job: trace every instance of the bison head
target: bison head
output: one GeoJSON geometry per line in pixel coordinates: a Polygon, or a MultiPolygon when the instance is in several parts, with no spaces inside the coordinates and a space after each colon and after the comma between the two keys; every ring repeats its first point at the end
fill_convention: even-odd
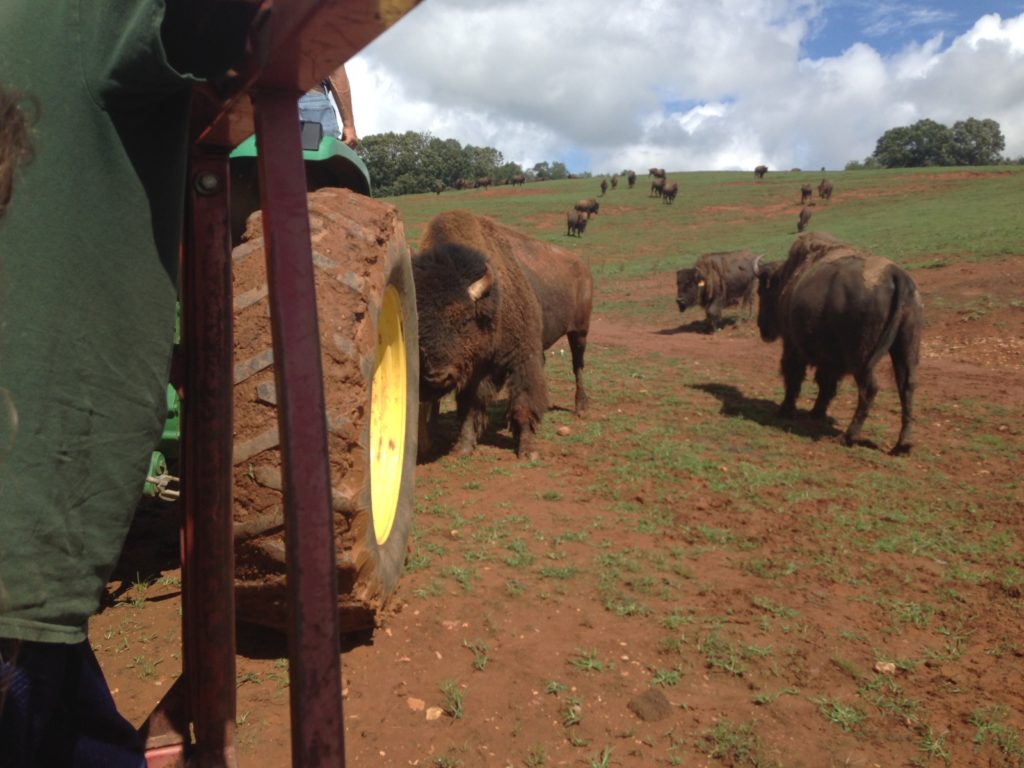
{"type": "Polygon", "coordinates": [[[692,268],[678,270],[676,274],[677,284],[677,295],[676,302],[680,312],[684,312],[689,307],[699,305],[701,293],[706,284],[706,278],[699,269],[692,268]]]}
{"type": "Polygon", "coordinates": [[[468,383],[480,361],[486,358],[488,350],[492,347],[499,307],[500,295],[494,272],[484,255],[476,249],[456,244],[447,244],[421,251],[412,261],[419,323],[421,401],[435,400],[451,391],[461,389],[468,383]]]}
{"type": "Polygon", "coordinates": [[[781,332],[778,316],[778,306],[782,285],[782,278],[779,268],[783,262],[771,262],[765,264],[761,264],[757,272],[759,305],[758,310],[758,326],[762,340],[767,342],[771,342],[777,339],[781,332]]]}

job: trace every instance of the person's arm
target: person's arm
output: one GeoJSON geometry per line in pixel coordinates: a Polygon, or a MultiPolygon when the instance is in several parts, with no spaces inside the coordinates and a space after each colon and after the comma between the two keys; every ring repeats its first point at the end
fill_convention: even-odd
{"type": "Polygon", "coordinates": [[[342,141],[350,147],[354,148],[359,142],[354,122],[350,84],[343,64],[329,76],[327,80],[331,93],[341,112],[342,122],[342,141]]]}

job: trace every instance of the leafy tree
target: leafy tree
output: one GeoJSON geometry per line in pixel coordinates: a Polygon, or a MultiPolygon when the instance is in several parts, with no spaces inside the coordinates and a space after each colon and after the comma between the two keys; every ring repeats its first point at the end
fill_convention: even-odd
{"type": "Polygon", "coordinates": [[[972,117],[954,124],[952,128],[952,137],[956,162],[960,165],[986,165],[998,163],[1005,148],[1005,141],[997,121],[990,119],[978,120],[972,117]]]}

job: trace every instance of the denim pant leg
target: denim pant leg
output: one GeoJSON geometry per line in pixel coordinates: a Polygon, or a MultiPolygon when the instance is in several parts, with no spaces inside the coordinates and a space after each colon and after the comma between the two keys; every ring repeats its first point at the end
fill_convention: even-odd
{"type": "Polygon", "coordinates": [[[324,135],[338,137],[342,136],[338,121],[337,114],[333,103],[327,94],[317,91],[311,91],[301,96],[298,103],[300,119],[304,121],[317,122],[323,126],[324,135]]]}

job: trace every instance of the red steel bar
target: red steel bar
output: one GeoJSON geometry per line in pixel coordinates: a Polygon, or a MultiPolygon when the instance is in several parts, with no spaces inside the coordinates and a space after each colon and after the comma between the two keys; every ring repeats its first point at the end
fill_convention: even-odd
{"type": "Polygon", "coordinates": [[[184,666],[188,687],[186,702],[195,738],[195,763],[200,768],[233,768],[236,764],[234,740],[236,701],[233,528],[232,505],[232,400],[233,390],[232,301],[228,155],[196,149],[192,151],[182,295],[185,380],[183,447],[183,610],[184,666]]]}
{"type": "Polygon", "coordinates": [[[280,429],[285,507],[285,528],[289,616],[289,657],[302,662],[290,668],[290,692],[293,766],[344,766],[344,755],[336,571],[323,385],[306,192],[296,93],[290,90],[259,90],[252,94],[258,147],[274,147],[274,152],[259,152],[259,170],[280,429]]]}

